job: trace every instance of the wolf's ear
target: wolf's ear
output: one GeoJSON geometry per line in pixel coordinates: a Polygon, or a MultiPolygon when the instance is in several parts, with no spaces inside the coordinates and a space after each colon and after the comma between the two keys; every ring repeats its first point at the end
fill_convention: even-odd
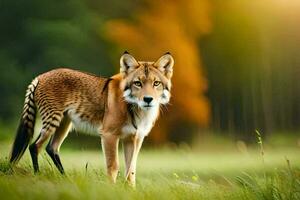
{"type": "Polygon", "coordinates": [[[120,60],[120,74],[121,72],[124,76],[125,75],[129,73],[138,67],[139,65],[138,63],[133,56],[131,56],[126,50],[121,57],[120,60]]]}
{"type": "Polygon", "coordinates": [[[173,70],[174,60],[170,53],[168,51],[167,53],[160,57],[154,64],[155,68],[156,66],[158,70],[159,70],[169,79],[171,78],[173,74],[173,70]]]}

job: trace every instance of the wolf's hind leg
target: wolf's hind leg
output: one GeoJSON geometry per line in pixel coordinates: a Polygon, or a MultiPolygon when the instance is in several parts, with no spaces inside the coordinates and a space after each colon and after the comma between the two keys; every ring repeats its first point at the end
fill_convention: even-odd
{"type": "Polygon", "coordinates": [[[56,130],[59,126],[61,119],[61,115],[59,114],[56,114],[52,115],[42,122],[43,123],[41,131],[39,136],[38,137],[29,147],[30,152],[32,160],[34,171],[35,173],[39,171],[38,156],[39,153],[42,146],[49,138],[49,137],[53,135],[56,130]]]}
{"type": "Polygon", "coordinates": [[[61,174],[64,174],[64,169],[61,162],[59,154],[59,151],[60,147],[64,140],[66,138],[71,127],[71,121],[68,116],[64,116],[63,120],[61,121],[60,125],[56,130],[54,134],[51,138],[46,148],[46,150],[49,156],[50,156],[58,170],[59,170],[61,174]]]}

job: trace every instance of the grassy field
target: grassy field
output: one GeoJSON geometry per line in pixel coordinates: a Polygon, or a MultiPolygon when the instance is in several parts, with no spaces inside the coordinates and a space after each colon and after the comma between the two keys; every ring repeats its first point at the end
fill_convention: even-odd
{"type": "Polygon", "coordinates": [[[192,150],[185,148],[142,149],[138,162],[137,185],[136,189],[129,188],[124,181],[124,166],[122,161],[120,176],[117,184],[113,185],[106,181],[103,155],[100,150],[76,150],[69,148],[62,148],[62,161],[65,167],[67,175],[62,177],[44,152],[40,155],[41,171],[39,175],[33,175],[28,151],[13,172],[6,163],[10,145],[4,141],[0,145],[1,158],[0,165],[0,199],[300,199],[300,161],[299,157],[300,149],[295,145],[280,147],[266,147],[264,157],[260,155],[259,145],[242,150],[234,147],[208,151],[192,150]]]}

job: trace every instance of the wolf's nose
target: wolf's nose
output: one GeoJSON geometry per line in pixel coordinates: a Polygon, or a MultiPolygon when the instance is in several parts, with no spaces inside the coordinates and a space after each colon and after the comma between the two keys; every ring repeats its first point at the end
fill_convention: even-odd
{"type": "Polygon", "coordinates": [[[146,103],[150,104],[153,99],[153,98],[149,96],[145,96],[143,99],[146,103]]]}

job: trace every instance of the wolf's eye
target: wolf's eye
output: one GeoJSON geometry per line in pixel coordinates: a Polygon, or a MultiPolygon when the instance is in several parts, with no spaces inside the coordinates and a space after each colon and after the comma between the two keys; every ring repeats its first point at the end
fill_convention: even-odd
{"type": "Polygon", "coordinates": [[[155,81],[153,84],[153,86],[157,87],[158,86],[162,83],[159,81],[155,81]]]}
{"type": "Polygon", "coordinates": [[[142,87],[142,83],[139,81],[134,81],[133,84],[138,87],[142,87]]]}

